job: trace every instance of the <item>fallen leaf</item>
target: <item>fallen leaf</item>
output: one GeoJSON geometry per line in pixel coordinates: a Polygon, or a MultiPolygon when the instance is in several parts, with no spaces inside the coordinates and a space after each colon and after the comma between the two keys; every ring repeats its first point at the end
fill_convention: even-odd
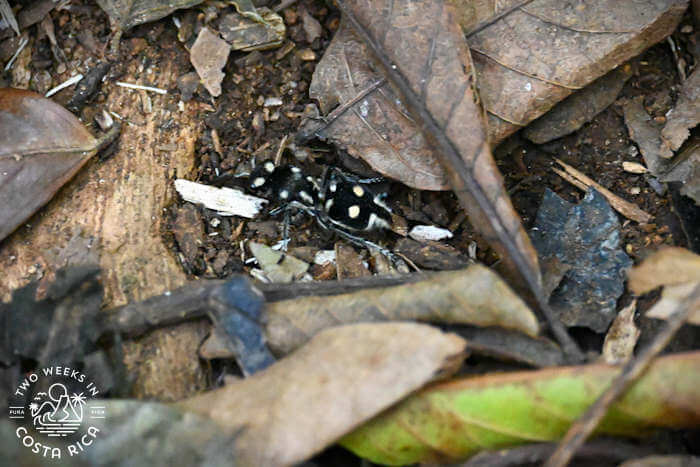
{"type": "Polygon", "coordinates": [[[324,448],[352,429],[430,381],[451,374],[462,364],[466,342],[454,334],[446,334],[430,326],[408,323],[384,323],[342,326],[324,331],[292,355],[247,379],[181,402],[178,407],[211,419],[221,426],[225,434],[237,434],[231,446],[237,465],[292,465],[303,461],[324,448]]]}
{"type": "Polygon", "coordinates": [[[538,250],[544,270],[545,282],[549,283],[547,276],[551,274],[561,277],[561,271],[565,270],[563,277],[550,297],[550,304],[566,326],[586,326],[598,332],[604,332],[616,315],[616,301],[624,291],[625,270],[632,266],[632,261],[620,248],[620,226],[617,216],[603,196],[593,189],[589,189],[581,203],[577,205],[569,203],[547,189],[537,215],[535,226],[531,232],[533,242],[538,250]]]}
{"type": "Polygon", "coordinates": [[[349,279],[347,278],[370,276],[371,274],[361,256],[351,247],[338,242],[335,247],[336,273],[338,280],[349,279]]]}
{"type": "Polygon", "coordinates": [[[269,247],[260,243],[250,242],[248,246],[251,252],[255,257],[268,279],[272,282],[290,282],[301,279],[309,268],[309,264],[298,259],[292,256],[279,251],[276,251],[269,247]]]}
{"type": "MultiPolygon", "coordinates": [[[[501,257],[500,268],[514,287],[541,300],[540,275],[535,252],[506,193],[501,176],[489,149],[482,109],[474,89],[473,69],[468,49],[450,8],[441,1],[403,2],[396,3],[389,1],[370,2],[355,0],[338,4],[346,19],[354,21],[353,28],[373,50],[376,61],[394,87],[400,90],[402,102],[435,149],[451,187],[472,223],[501,257]]],[[[571,342],[557,323],[551,322],[555,334],[565,342],[568,351],[575,353],[571,342]]],[[[387,153],[382,165],[407,168],[404,157],[399,160],[387,153]]],[[[358,103],[360,115],[363,102],[358,103]]],[[[377,138],[373,135],[363,139],[377,138]]]]}
{"type": "Polygon", "coordinates": [[[668,171],[659,180],[667,182],[677,181],[682,183],[679,191],[681,195],[686,196],[694,200],[695,204],[700,206],[700,137],[696,136],[692,136],[672,161],[668,171]]]}
{"type": "Polygon", "coordinates": [[[125,31],[139,24],[158,20],[167,16],[177,9],[188,8],[202,2],[202,0],[97,0],[97,3],[105,12],[109,16],[112,26],[120,30],[125,31]]]}
{"type": "MultiPolygon", "coordinates": [[[[677,305],[690,295],[700,282],[700,256],[686,249],[678,247],[668,247],[658,251],[630,271],[628,285],[630,290],[637,295],[643,294],[655,289],[660,286],[664,286],[661,298],[646,314],[651,318],[666,319],[676,309],[677,305]]],[[[700,309],[690,314],[688,322],[700,325],[700,309]]]]}
{"type": "Polygon", "coordinates": [[[627,81],[633,74],[633,67],[629,64],[625,64],[600,78],[558,103],[549,111],[529,125],[523,132],[523,136],[537,144],[541,144],[574,132],[591,120],[616,100],[618,95],[627,81]]]}
{"type": "MultiPolygon", "coordinates": [[[[519,7],[495,22],[475,32],[469,32],[475,24],[462,24],[463,29],[468,32],[467,40],[472,52],[480,96],[488,113],[489,140],[495,144],[540,116],[573,92],[582,88],[669,35],[676,27],[687,7],[686,0],[641,0],[634,3],[604,0],[564,8],[558,0],[536,0],[519,7]]],[[[498,7],[498,11],[507,9],[512,3],[490,2],[498,7]]],[[[462,3],[469,9],[472,2],[462,3]]]]}
{"type": "Polygon", "coordinates": [[[537,319],[525,304],[493,271],[480,265],[473,265],[464,270],[438,273],[426,280],[410,284],[367,290],[331,296],[312,296],[270,303],[267,307],[266,333],[269,345],[273,353],[280,355],[291,352],[321,330],[342,323],[389,321],[426,321],[449,324],[470,324],[478,326],[498,326],[519,331],[532,336],[537,335],[539,331],[537,319]]]}
{"type": "Polygon", "coordinates": [[[700,121],[700,107],[698,103],[700,100],[700,73],[697,68],[693,72],[683,84],[676,105],[667,116],[667,121],[665,126],[661,133],[665,144],[672,150],[678,150],[690,134],[689,130],[697,126],[700,121]]]}
{"type": "Polygon", "coordinates": [[[356,36],[346,21],[341,21],[341,25],[315,69],[308,95],[319,102],[321,112],[327,115],[336,107],[356,101],[348,110],[331,120],[332,116],[328,116],[329,124],[318,129],[315,121],[309,121],[299,130],[330,141],[349,152],[352,156],[363,159],[378,172],[414,188],[430,190],[444,190],[450,186],[440,164],[422,133],[404,107],[397,92],[384,80],[368,58],[370,54],[363,42],[356,36]]]}
{"type": "Polygon", "coordinates": [[[603,361],[609,364],[618,364],[623,363],[632,357],[634,349],[640,334],[640,331],[635,324],[634,317],[636,310],[636,299],[631,304],[621,310],[606,333],[602,353],[603,361]]]}
{"type": "MultiPolygon", "coordinates": [[[[619,371],[617,367],[601,364],[463,378],[431,386],[420,391],[343,438],[340,443],[361,457],[380,464],[401,465],[424,462],[459,462],[483,450],[492,450],[539,441],[553,441],[559,439],[609,385],[619,371]]],[[[700,424],[700,351],[658,358],[626,394],[613,405],[596,433],[637,437],[646,434],[654,428],[694,428],[700,424]]]]}
{"type": "Polygon", "coordinates": [[[231,47],[230,45],[207,27],[203,27],[199,33],[195,42],[190,51],[190,60],[200,78],[204,86],[211,95],[217,98],[221,93],[221,83],[225,75],[221,70],[226,64],[231,47]]]}
{"type": "Polygon", "coordinates": [[[700,457],[685,455],[654,455],[626,461],[618,465],[618,467],[696,467],[700,466],[700,457]]]}
{"type": "MultiPolygon", "coordinates": [[[[665,286],[659,300],[652,308],[647,311],[646,316],[658,319],[667,319],[677,310],[679,305],[691,295],[696,287],[700,284],[700,278],[695,282],[690,282],[682,284],[665,286]]],[[[700,326],[700,308],[691,312],[686,322],[700,326]]]]}
{"type": "MultiPolygon", "coordinates": [[[[96,153],[103,141],[93,137],[76,117],[59,105],[34,92],[8,88],[0,88],[0,185],[0,241],[26,220],[38,209],[49,201],[62,185],[72,178],[89,159],[96,153]]],[[[117,136],[117,128],[108,137],[117,136]]]]}
{"type": "Polygon", "coordinates": [[[676,247],[667,247],[658,251],[646,259],[639,265],[629,271],[628,287],[633,293],[640,295],[651,291],[660,286],[677,285],[700,280],[700,256],[684,248],[676,247]]]}
{"type": "Polygon", "coordinates": [[[421,242],[408,238],[402,238],[397,241],[394,250],[395,252],[405,256],[421,268],[436,270],[452,270],[464,268],[470,264],[469,258],[457,249],[449,245],[433,241],[421,242]]]}

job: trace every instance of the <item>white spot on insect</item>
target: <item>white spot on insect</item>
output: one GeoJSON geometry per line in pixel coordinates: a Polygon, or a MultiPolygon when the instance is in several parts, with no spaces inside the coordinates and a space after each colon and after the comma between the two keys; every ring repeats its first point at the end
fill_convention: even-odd
{"type": "Polygon", "coordinates": [[[384,202],[382,196],[378,195],[373,198],[374,205],[375,204],[383,208],[389,212],[392,212],[391,208],[384,202]]]}
{"type": "Polygon", "coordinates": [[[274,163],[270,161],[266,161],[264,165],[264,169],[269,173],[270,173],[274,172],[275,168],[274,163]]]}
{"type": "Polygon", "coordinates": [[[352,189],[354,194],[358,197],[363,197],[365,192],[363,188],[362,187],[358,185],[354,185],[352,189]]]}
{"type": "Polygon", "coordinates": [[[306,179],[307,181],[312,182],[313,182],[313,177],[309,176],[307,176],[306,179]]]}
{"type": "Polygon", "coordinates": [[[299,192],[299,195],[302,200],[310,204],[313,204],[314,201],[311,195],[309,195],[305,190],[304,192],[303,190],[299,192]]]}
{"type": "Polygon", "coordinates": [[[286,190],[281,190],[279,194],[280,198],[283,199],[288,199],[289,195],[289,192],[286,190]]]}
{"type": "Polygon", "coordinates": [[[391,227],[389,223],[384,219],[378,216],[374,213],[371,213],[368,221],[367,230],[371,230],[383,228],[386,229],[390,229],[391,227]]]}
{"type": "MultiPolygon", "coordinates": [[[[290,169],[292,173],[300,173],[301,171],[301,169],[297,167],[293,166],[290,169]]],[[[308,177],[307,178],[308,180],[308,177]]]]}
{"type": "Polygon", "coordinates": [[[336,192],[337,188],[337,186],[336,182],[332,182],[329,187],[330,191],[332,192],[336,192]]]}
{"type": "Polygon", "coordinates": [[[255,188],[256,188],[260,187],[266,183],[266,179],[262,177],[257,177],[253,182],[252,186],[255,188]]]}
{"type": "Polygon", "coordinates": [[[353,205],[348,208],[348,216],[352,219],[353,219],[357,218],[360,214],[360,207],[357,205],[353,205]]]}
{"type": "Polygon", "coordinates": [[[333,199],[328,199],[325,204],[325,210],[328,211],[330,210],[333,205],[334,201],[333,199]]]}

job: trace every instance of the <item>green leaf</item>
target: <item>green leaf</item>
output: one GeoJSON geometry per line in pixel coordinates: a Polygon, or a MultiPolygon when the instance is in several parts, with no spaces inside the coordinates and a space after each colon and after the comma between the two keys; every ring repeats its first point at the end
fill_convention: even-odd
{"type": "MultiPolygon", "coordinates": [[[[608,386],[620,369],[614,366],[594,364],[583,366],[491,375],[460,379],[428,387],[345,436],[340,443],[360,456],[377,463],[393,465],[435,461],[443,462],[463,460],[483,450],[493,450],[531,442],[553,441],[559,439],[569,427],[608,386]]],[[[700,351],[660,358],[610,411],[598,428],[597,434],[643,436],[653,428],[680,428],[700,426],[700,351]]]]}

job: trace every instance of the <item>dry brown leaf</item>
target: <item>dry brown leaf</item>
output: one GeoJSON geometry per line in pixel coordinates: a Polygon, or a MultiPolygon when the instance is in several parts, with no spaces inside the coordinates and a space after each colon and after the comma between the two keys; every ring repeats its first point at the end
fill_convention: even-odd
{"type": "Polygon", "coordinates": [[[635,324],[634,317],[636,310],[636,299],[631,304],[621,310],[609,328],[604,341],[602,355],[604,362],[610,364],[619,364],[624,362],[631,358],[639,336],[640,331],[635,324]]]}
{"type": "Polygon", "coordinates": [[[677,104],[668,115],[668,119],[666,125],[662,131],[662,136],[666,145],[673,150],[678,150],[689,135],[689,131],[700,123],[700,94],[700,72],[697,67],[683,84],[677,104]]]}
{"type": "MultiPolygon", "coordinates": [[[[664,287],[660,300],[650,309],[647,311],[646,316],[658,319],[668,319],[678,308],[681,303],[689,297],[694,290],[700,283],[700,275],[697,281],[674,285],[668,285],[664,287]]],[[[686,322],[700,326],[700,308],[691,312],[686,322]]]]}
{"type": "Polygon", "coordinates": [[[237,466],[275,466],[296,464],[315,454],[349,431],[437,377],[443,377],[452,373],[458,368],[464,358],[466,342],[454,334],[446,334],[430,326],[408,323],[342,325],[325,331],[292,355],[250,378],[187,400],[177,405],[212,419],[228,433],[239,433],[231,447],[237,466]]]}
{"type": "MultiPolygon", "coordinates": [[[[574,91],[583,87],[670,34],[676,27],[687,7],[686,0],[641,0],[633,3],[614,0],[601,0],[594,2],[581,2],[564,8],[559,0],[535,0],[513,11],[499,20],[468,37],[468,42],[472,51],[480,96],[489,114],[489,139],[495,144],[541,115],[574,91]]],[[[505,7],[498,2],[499,10],[507,10],[509,6],[519,2],[511,1],[505,7]]],[[[464,29],[469,30],[474,24],[465,24],[464,29]]]]}
{"type": "Polygon", "coordinates": [[[0,89],[0,164],[0,239],[4,238],[42,206],[48,202],[60,187],[64,184],[96,153],[100,142],[92,136],[78,119],[62,107],[34,92],[8,88],[0,89]]]}
{"type": "MultiPolygon", "coordinates": [[[[353,106],[316,132],[316,136],[326,139],[345,149],[353,156],[363,159],[379,172],[415,188],[430,190],[443,190],[449,188],[449,183],[439,162],[425,138],[401,102],[396,91],[386,82],[368,58],[370,54],[363,42],[356,36],[347,22],[343,21],[315,70],[309,90],[310,97],[318,100],[322,113],[326,115],[337,106],[358,100],[353,106]]],[[[311,132],[307,127],[301,130],[311,132]]]]}
{"type": "Polygon", "coordinates": [[[98,5],[107,13],[113,26],[123,31],[125,31],[136,25],[160,19],[168,15],[177,9],[186,8],[199,4],[203,0],[97,0],[98,5]]]}
{"type": "Polygon", "coordinates": [[[645,260],[639,265],[630,270],[628,286],[633,293],[640,295],[648,292],[660,286],[667,285],[677,285],[691,282],[700,281],[700,256],[684,248],[676,247],[668,247],[658,251],[645,260]]]}
{"type": "Polygon", "coordinates": [[[658,176],[665,172],[667,163],[666,159],[671,158],[673,154],[662,142],[660,131],[654,124],[651,117],[646,111],[643,104],[644,96],[639,96],[626,102],[623,107],[625,123],[627,127],[631,139],[638,145],[647,167],[653,175],[658,176]]]}
{"type": "MultiPolygon", "coordinates": [[[[446,171],[451,186],[474,225],[499,254],[502,260],[501,269],[509,278],[513,286],[523,291],[529,290],[542,303],[539,271],[536,254],[504,189],[502,179],[490,152],[484,128],[483,113],[473,88],[473,78],[469,52],[450,8],[441,1],[435,2],[371,2],[358,0],[337,3],[346,18],[371,50],[386,76],[401,93],[404,104],[408,106],[412,117],[434,146],[446,171]]],[[[558,323],[551,321],[556,336],[566,343],[566,348],[574,353],[573,344],[558,323]]]]}
{"type": "Polygon", "coordinates": [[[473,265],[464,270],[437,273],[429,279],[411,284],[383,288],[363,290],[353,293],[330,296],[313,296],[281,301],[268,304],[266,331],[268,343],[272,351],[279,355],[291,352],[323,329],[341,324],[384,321],[412,320],[483,326],[498,326],[519,331],[532,336],[537,335],[539,331],[537,319],[521,299],[491,270],[480,265],[473,265]]]}

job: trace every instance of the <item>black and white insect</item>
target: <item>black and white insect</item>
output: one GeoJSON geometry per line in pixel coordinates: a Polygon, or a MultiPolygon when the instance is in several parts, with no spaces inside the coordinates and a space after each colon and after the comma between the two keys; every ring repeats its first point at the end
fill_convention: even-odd
{"type": "Polygon", "coordinates": [[[387,192],[377,193],[373,185],[383,182],[382,178],[363,179],[347,173],[335,167],[329,167],[320,179],[307,175],[298,167],[291,165],[276,166],[273,162],[268,160],[259,165],[250,175],[249,187],[251,191],[276,198],[281,205],[269,213],[273,215],[284,213],[283,246],[285,250],[289,239],[288,233],[291,211],[300,210],[314,217],[321,227],[335,232],[352,243],[365,247],[374,248],[394,260],[394,255],[384,248],[361,237],[362,233],[391,228],[391,208],[385,203],[387,192]]]}

